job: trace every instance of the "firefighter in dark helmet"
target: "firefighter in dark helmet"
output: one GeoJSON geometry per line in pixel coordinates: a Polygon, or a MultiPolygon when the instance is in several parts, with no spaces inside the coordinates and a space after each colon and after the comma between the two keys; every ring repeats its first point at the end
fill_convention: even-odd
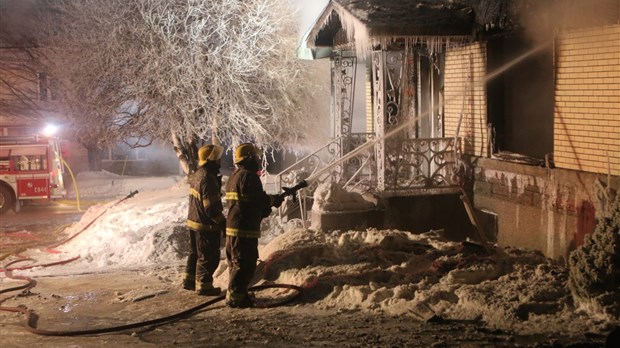
{"type": "Polygon", "coordinates": [[[213,286],[213,273],[218,267],[220,260],[220,242],[225,226],[225,218],[222,212],[223,208],[221,198],[221,177],[219,173],[223,148],[217,145],[205,145],[198,150],[199,168],[189,178],[190,189],[187,225],[190,235],[191,252],[188,258],[183,286],[186,290],[195,290],[199,295],[212,296],[221,294],[221,289],[213,286]]]}
{"type": "Polygon", "coordinates": [[[258,256],[258,239],[260,235],[260,226],[262,219],[269,215],[272,207],[279,207],[284,199],[283,195],[268,195],[263,189],[258,172],[260,168],[260,158],[263,154],[252,143],[243,143],[236,148],[234,154],[235,171],[229,179],[226,188],[226,199],[229,210],[226,225],[226,252],[229,269],[229,283],[226,295],[227,306],[240,308],[253,307],[253,302],[248,293],[248,287],[254,275],[256,268],[258,256]]]}

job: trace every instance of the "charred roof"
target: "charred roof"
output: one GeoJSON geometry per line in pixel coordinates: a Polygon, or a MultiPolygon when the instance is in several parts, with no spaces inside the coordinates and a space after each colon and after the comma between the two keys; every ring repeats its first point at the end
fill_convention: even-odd
{"type": "Polygon", "coordinates": [[[376,37],[411,36],[442,35],[448,36],[455,35],[471,35],[474,16],[472,9],[462,5],[444,1],[394,0],[390,1],[374,0],[332,0],[319,19],[309,37],[311,46],[332,46],[334,37],[342,28],[349,28],[348,35],[356,35],[350,31],[354,27],[359,31],[356,36],[360,34],[369,38],[376,37]]]}

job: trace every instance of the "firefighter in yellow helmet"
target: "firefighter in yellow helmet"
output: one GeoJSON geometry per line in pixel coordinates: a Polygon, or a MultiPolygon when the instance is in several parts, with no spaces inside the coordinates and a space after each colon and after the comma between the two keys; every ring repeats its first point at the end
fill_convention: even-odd
{"type": "Polygon", "coordinates": [[[213,286],[213,273],[218,267],[220,260],[220,243],[225,225],[225,218],[222,213],[223,209],[221,198],[221,177],[219,173],[223,148],[217,145],[205,145],[198,150],[199,166],[196,172],[192,173],[188,179],[190,186],[187,227],[189,227],[191,251],[187,261],[186,271],[183,286],[186,290],[195,290],[199,295],[212,296],[221,294],[221,288],[213,286]]]}
{"type": "Polygon", "coordinates": [[[254,275],[258,257],[258,239],[260,235],[260,226],[262,219],[269,215],[272,207],[279,207],[284,199],[283,195],[268,195],[263,189],[258,172],[260,168],[260,158],[262,154],[252,143],[240,144],[235,150],[234,161],[236,168],[226,185],[226,201],[229,209],[226,226],[226,252],[229,269],[229,283],[226,298],[227,306],[239,308],[253,307],[253,302],[248,293],[248,287],[254,275]]]}

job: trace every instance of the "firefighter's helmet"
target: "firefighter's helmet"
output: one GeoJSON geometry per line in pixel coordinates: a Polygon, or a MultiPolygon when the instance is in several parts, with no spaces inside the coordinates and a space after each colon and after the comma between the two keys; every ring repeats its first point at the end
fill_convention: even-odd
{"type": "Polygon", "coordinates": [[[255,146],[251,143],[244,143],[240,145],[235,149],[234,158],[234,163],[237,164],[244,160],[244,159],[249,158],[255,157],[257,161],[262,155],[262,151],[255,146]]]}
{"type": "Polygon", "coordinates": [[[206,145],[201,147],[198,151],[198,157],[199,161],[197,165],[202,166],[208,161],[216,161],[220,159],[223,153],[223,147],[218,145],[206,145]]]}

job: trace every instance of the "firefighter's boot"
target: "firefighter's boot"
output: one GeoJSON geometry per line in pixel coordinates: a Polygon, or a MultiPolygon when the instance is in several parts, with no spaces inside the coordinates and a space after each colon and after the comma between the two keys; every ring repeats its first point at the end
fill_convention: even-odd
{"type": "Polygon", "coordinates": [[[252,296],[248,293],[234,293],[230,291],[227,291],[226,298],[226,303],[229,307],[234,308],[250,308],[255,306],[254,300],[252,296]]]}
{"type": "Polygon", "coordinates": [[[192,280],[185,278],[182,285],[183,289],[193,291],[195,290],[195,282],[192,278],[192,280]]]}
{"type": "Polygon", "coordinates": [[[204,284],[198,285],[197,283],[196,291],[198,295],[203,296],[215,296],[220,295],[221,291],[222,292],[221,288],[217,287],[213,287],[213,285],[211,284],[204,284]]]}

